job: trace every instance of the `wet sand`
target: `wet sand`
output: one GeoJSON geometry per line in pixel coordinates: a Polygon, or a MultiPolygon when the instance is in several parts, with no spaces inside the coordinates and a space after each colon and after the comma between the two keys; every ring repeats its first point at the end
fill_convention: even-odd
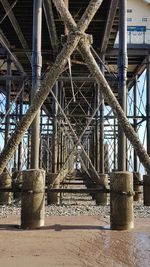
{"type": "Polygon", "coordinates": [[[24,231],[18,228],[20,222],[19,216],[12,215],[7,218],[0,219],[0,266],[5,267],[45,267],[52,266],[79,267],[95,267],[102,266],[117,267],[121,266],[150,267],[150,218],[137,218],[135,221],[135,228],[131,231],[111,231],[109,227],[109,219],[105,219],[99,216],[55,217],[54,216],[46,218],[45,226],[41,229],[35,230],[24,231]]]}

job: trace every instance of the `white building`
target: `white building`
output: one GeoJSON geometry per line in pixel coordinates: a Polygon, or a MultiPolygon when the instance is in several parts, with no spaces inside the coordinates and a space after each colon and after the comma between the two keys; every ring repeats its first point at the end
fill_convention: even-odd
{"type": "MultiPolygon", "coordinates": [[[[127,15],[127,20],[128,30],[127,28],[128,34],[128,43],[131,44],[150,44],[150,0],[128,0],[127,15]]],[[[118,37],[117,35],[116,43],[118,43],[118,37]]]]}

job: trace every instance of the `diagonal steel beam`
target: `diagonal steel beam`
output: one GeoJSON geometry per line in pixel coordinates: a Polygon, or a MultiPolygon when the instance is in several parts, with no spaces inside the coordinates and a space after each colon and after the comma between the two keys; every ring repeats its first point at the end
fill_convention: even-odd
{"type": "MultiPolygon", "coordinates": [[[[20,124],[12,135],[7,144],[4,148],[0,155],[0,175],[13,155],[24,134],[31,124],[35,117],[39,109],[47,97],[56,81],[66,65],[68,59],[73,52],[77,46],[79,41],[83,36],[85,31],[88,27],[90,23],[100,6],[103,0],[91,0],[86,10],[78,24],[78,30],[74,32],[74,27],[70,26],[73,31],[68,35],[67,42],[63,47],[63,48],[59,55],[58,55],[54,64],[48,73],[45,79],[42,84],[41,88],[35,95],[32,101],[32,103],[26,114],[20,122],[20,124]]],[[[62,5],[62,1],[56,1],[61,10],[62,5]]]]}
{"type": "MultiPolygon", "coordinates": [[[[126,136],[129,140],[133,146],[136,151],[139,158],[148,173],[150,173],[150,158],[145,149],[139,138],[132,127],[118,102],[109,85],[107,81],[101,71],[91,52],[90,48],[90,44],[81,38],[79,42],[78,48],[83,58],[83,59],[87,64],[87,66],[92,74],[95,76],[98,83],[101,84],[101,90],[104,96],[104,97],[108,103],[112,108],[117,117],[124,132],[126,136]]],[[[73,30],[77,32],[78,28],[75,22],[70,13],[62,1],[60,2],[62,3],[61,8],[61,10],[58,4],[58,2],[53,0],[54,3],[63,20],[66,24],[68,30],[72,31],[73,30]]]]}

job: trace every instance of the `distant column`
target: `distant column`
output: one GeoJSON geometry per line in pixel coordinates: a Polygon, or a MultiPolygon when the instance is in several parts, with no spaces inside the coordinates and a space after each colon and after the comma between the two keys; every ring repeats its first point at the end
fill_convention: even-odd
{"type": "MultiPolygon", "coordinates": [[[[127,102],[126,104],[127,85],[126,87],[127,73],[128,62],[127,53],[127,0],[119,0],[119,57],[118,61],[119,77],[119,86],[118,90],[119,102],[126,115],[126,108],[127,102]]],[[[126,137],[119,124],[118,131],[118,170],[123,171],[127,170],[126,169],[126,137]]]]}

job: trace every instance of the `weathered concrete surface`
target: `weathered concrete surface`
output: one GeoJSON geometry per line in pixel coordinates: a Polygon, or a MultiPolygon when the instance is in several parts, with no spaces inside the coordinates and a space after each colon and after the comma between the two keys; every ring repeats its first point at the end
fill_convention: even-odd
{"type": "MultiPolygon", "coordinates": [[[[3,172],[0,176],[0,188],[11,188],[12,182],[11,178],[11,174],[8,172],[3,172]]],[[[11,204],[12,193],[8,192],[0,192],[0,202],[1,206],[3,204],[11,204]]]]}
{"type": "Polygon", "coordinates": [[[110,221],[103,218],[87,216],[71,217],[50,217],[46,218],[46,226],[38,230],[33,230],[25,231],[15,228],[15,223],[17,226],[20,222],[19,217],[11,216],[9,218],[1,219],[0,222],[0,235],[1,239],[0,246],[0,266],[7,267],[16,267],[20,266],[24,267],[28,266],[37,267],[61,266],[70,267],[96,267],[103,266],[128,267],[132,266],[139,267],[148,267],[150,260],[150,218],[138,219],[135,222],[135,229],[131,231],[114,231],[110,230],[108,223],[110,221]]]}
{"type": "Polygon", "coordinates": [[[36,228],[44,225],[45,205],[45,171],[42,169],[28,169],[30,170],[23,171],[23,184],[22,186],[23,190],[27,190],[26,192],[22,191],[21,208],[21,227],[24,229],[34,229],[36,228]]]}
{"type": "Polygon", "coordinates": [[[134,227],[134,223],[133,202],[133,174],[129,172],[122,171],[118,171],[110,174],[110,214],[111,228],[117,230],[124,230],[131,229],[134,227]],[[130,191],[131,195],[127,195],[130,191]]]}

